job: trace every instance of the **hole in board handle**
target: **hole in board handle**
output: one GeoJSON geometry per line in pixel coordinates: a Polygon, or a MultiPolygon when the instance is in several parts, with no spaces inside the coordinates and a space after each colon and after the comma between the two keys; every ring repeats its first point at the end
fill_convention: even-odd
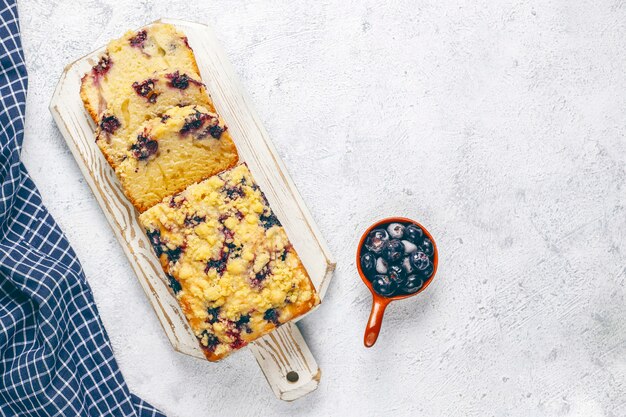
{"type": "Polygon", "coordinates": [[[291,371],[286,374],[286,378],[289,382],[294,383],[298,381],[299,380],[299,376],[297,372],[293,371],[291,371]]]}

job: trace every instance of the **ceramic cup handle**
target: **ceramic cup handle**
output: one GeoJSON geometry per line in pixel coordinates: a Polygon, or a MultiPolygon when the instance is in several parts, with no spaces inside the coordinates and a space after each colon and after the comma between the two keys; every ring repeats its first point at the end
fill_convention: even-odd
{"type": "Polygon", "coordinates": [[[374,345],[378,337],[382,324],[384,313],[387,306],[391,300],[384,298],[374,297],[371,311],[368,323],[367,324],[364,336],[364,345],[369,348],[374,345]]]}

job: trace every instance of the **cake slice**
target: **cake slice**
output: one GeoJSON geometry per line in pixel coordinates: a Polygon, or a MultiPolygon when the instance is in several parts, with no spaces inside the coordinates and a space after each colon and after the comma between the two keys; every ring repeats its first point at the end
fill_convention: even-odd
{"type": "MultiPolygon", "coordinates": [[[[170,70],[174,68],[181,74],[186,74],[194,79],[199,81],[199,72],[193,52],[187,42],[187,38],[170,24],[156,23],[135,32],[129,31],[121,38],[111,41],[97,63],[82,79],[80,93],[85,106],[95,123],[99,125],[101,121],[100,115],[105,112],[110,102],[119,97],[126,98],[133,92],[135,82],[141,85],[155,74],[170,70]]],[[[146,92],[146,99],[154,97],[146,92]]]]}
{"type": "Polygon", "coordinates": [[[107,101],[106,110],[101,114],[96,133],[96,142],[109,163],[113,168],[117,167],[125,156],[128,148],[134,140],[132,136],[142,123],[152,118],[159,117],[170,108],[177,106],[185,106],[195,104],[205,107],[211,112],[215,112],[213,105],[199,76],[194,73],[188,74],[179,69],[172,69],[151,74],[148,78],[129,82],[126,91],[117,96],[110,97],[107,101]]]}
{"type": "Polygon", "coordinates": [[[235,167],[189,187],[184,191],[165,200],[141,214],[139,219],[168,277],[170,286],[179,301],[192,329],[199,340],[208,360],[216,361],[287,322],[309,311],[319,303],[319,298],[298,256],[280,223],[244,163],[235,167]]]}
{"type": "Polygon", "coordinates": [[[160,117],[147,121],[132,135],[125,151],[125,155],[119,163],[115,171],[129,200],[141,212],[158,203],[165,197],[184,190],[188,186],[233,166],[239,161],[237,151],[226,128],[217,115],[200,106],[171,107],[160,117]]]}

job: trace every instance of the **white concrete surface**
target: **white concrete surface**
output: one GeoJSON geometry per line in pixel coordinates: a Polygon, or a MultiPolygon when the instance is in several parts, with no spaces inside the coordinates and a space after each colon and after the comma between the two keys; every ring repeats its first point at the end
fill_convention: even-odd
{"type": "Polygon", "coordinates": [[[251,1],[23,0],[19,5],[30,82],[24,159],[50,210],[66,232],[82,262],[124,374],[132,390],[173,416],[580,416],[626,416],[626,144],[626,7],[622,1],[356,1],[251,1]],[[282,403],[273,397],[251,355],[244,351],[219,364],[206,363],[172,351],[129,266],[46,108],[63,66],[126,30],[164,16],[211,23],[217,33],[339,263],[326,303],[301,326],[324,372],[319,390],[295,403],[282,403]],[[433,285],[419,298],[391,305],[378,344],[369,351],[362,346],[362,333],[369,310],[369,295],[356,275],[353,258],[359,233],[373,220],[388,215],[408,215],[428,226],[440,247],[440,270],[433,285]]]}

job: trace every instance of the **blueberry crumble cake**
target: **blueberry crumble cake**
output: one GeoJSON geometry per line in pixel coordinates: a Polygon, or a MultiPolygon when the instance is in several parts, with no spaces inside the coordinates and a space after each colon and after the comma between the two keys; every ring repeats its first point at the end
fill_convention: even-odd
{"type": "Polygon", "coordinates": [[[245,164],[238,165],[238,153],[226,126],[217,114],[199,73],[194,56],[186,37],[169,24],[158,23],[127,34],[109,44],[97,63],[81,80],[81,97],[88,112],[96,124],[96,143],[120,180],[124,193],[141,214],[139,218],[166,274],[169,285],[179,302],[208,359],[216,361],[286,322],[302,315],[320,303],[319,298],[294,248],[245,164]]]}
{"type": "Polygon", "coordinates": [[[208,360],[216,361],[281,325],[309,311],[320,301],[306,271],[280,223],[269,206],[262,192],[254,181],[246,165],[241,164],[191,186],[182,192],[164,200],[140,215],[140,220],[169,280],[170,285],[203,349],[208,360]]]}
{"type": "Polygon", "coordinates": [[[138,210],[142,212],[161,201],[165,197],[181,191],[190,185],[231,167],[237,163],[238,157],[237,151],[226,127],[216,114],[200,106],[188,106],[184,107],[172,107],[160,117],[151,119],[143,124],[130,137],[124,156],[115,170],[125,193],[138,210]]]}

